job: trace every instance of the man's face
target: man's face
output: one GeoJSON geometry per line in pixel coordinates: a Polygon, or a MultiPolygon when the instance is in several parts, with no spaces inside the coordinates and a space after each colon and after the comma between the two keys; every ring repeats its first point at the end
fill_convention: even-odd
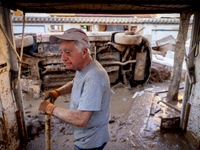
{"type": "Polygon", "coordinates": [[[66,65],[66,69],[73,70],[81,70],[83,65],[84,59],[85,57],[84,52],[80,52],[79,54],[78,48],[77,50],[74,45],[74,41],[62,41],[61,43],[60,41],[59,47],[60,45],[60,50],[62,54],[61,59],[64,63],[66,65]]]}

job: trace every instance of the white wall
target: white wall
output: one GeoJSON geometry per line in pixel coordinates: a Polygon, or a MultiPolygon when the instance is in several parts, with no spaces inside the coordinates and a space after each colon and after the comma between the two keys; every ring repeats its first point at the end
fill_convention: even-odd
{"type": "Polygon", "coordinates": [[[64,24],[64,31],[70,28],[80,28],[80,25],[82,24],[64,24]]]}
{"type": "MultiPolygon", "coordinates": [[[[26,23],[25,26],[25,33],[41,33],[50,32],[51,26],[52,25],[63,25],[63,31],[65,31],[70,28],[80,28],[81,25],[94,26],[91,24],[86,24],[82,23],[80,24],[76,23],[72,24],[54,23],[50,24],[34,23],[26,23]]],[[[14,34],[18,33],[22,33],[22,27],[23,27],[22,23],[13,23],[13,30],[14,34]]]]}
{"type": "MultiPolygon", "coordinates": [[[[160,39],[169,35],[173,35],[176,40],[176,38],[178,33],[179,25],[167,24],[129,24],[129,25],[138,27],[137,29],[139,30],[145,27],[140,33],[147,38],[148,38],[151,43],[152,46],[155,46],[155,41],[160,39]],[[163,31],[165,30],[177,30],[175,31],[163,31]],[[162,31],[154,31],[156,30],[164,30],[162,31]]],[[[39,33],[50,32],[51,27],[49,26],[54,25],[63,25],[63,30],[65,31],[70,28],[80,28],[81,25],[88,25],[86,26],[92,25],[92,28],[94,31],[98,31],[95,29],[98,29],[99,25],[95,24],[75,23],[37,23],[26,23],[25,28],[25,33],[39,33]],[[96,26],[96,28],[93,27],[96,26]]],[[[13,27],[14,33],[22,33],[22,23],[13,23],[13,27]]]]}
{"type": "MultiPolygon", "coordinates": [[[[25,27],[24,32],[27,33],[44,33],[45,31],[45,26],[43,25],[25,25],[25,27]]],[[[16,33],[22,33],[22,27],[24,26],[20,25],[13,25],[13,32],[16,33]]]]}
{"type": "Polygon", "coordinates": [[[179,25],[167,24],[159,25],[161,24],[144,24],[145,30],[144,28],[143,35],[143,36],[147,37],[151,42],[152,47],[153,46],[157,46],[156,45],[155,41],[163,38],[169,35],[172,35],[176,40],[178,33],[179,25]],[[173,31],[168,31],[168,30],[172,30],[173,31]]]}

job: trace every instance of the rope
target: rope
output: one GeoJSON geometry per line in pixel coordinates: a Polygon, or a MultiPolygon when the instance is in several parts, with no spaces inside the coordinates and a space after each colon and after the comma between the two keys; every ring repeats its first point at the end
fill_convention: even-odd
{"type": "Polygon", "coordinates": [[[21,62],[21,59],[19,55],[16,50],[16,49],[13,45],[6,33],[3,28],[1,24],[0,23],[0,28],[6,38],[14,51],[16,54],[20,62],[21,62]]]}

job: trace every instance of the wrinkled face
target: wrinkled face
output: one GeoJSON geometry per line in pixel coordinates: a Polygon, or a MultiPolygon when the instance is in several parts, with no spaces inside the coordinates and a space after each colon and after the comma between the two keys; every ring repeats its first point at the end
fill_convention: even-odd
{"type": "Polygon", "coordinates": [[[62,54],[61,59],[66,66],[66,69],[75,70],[81,70],[83,67],[84,59],[86,55],[84,53],[84,51],[83,51],[79,53],[78,49],[75,48],[74,41],[62,41],[61,43],[60,41],[59,47],[60,45],[60,50],[62,54]]]}

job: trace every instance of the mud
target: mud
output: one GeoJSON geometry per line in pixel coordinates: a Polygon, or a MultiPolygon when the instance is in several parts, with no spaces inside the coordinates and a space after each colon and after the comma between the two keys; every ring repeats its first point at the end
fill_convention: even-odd
{"type": "MultiPolygon", "coordinates": [[[[161,130],[161,119],[164,117],[174,116],[178,115],[177,112],[172,109],[161,103],[157,105],[157,111],[154,116],[150,115],[152,103],[155,93],[161,90],[167,90],[169,82],[164,83],[146,84],[145,87],[138,87],[130,90],[122,85],[112,87],[111,104],[111,115],[109,123],[111,141],[107,143],[104,149],[107,150],[128,150],[132,149],[145,150],[177,150],[181,149],[188,150],[196,149],[185,137],[175,130],[161,130]]],[[[29,143],[24,149],[30,150],[41,149],[45,149],[44,120],[45,122],[44,115],[38,115],[38,106],[42,98],[35,100],[24,101],[25,106],[27,106],[25,110],[26,114],[26,118],[29,135],[29,143]]],[[[70,125],[67,124],[52,116],[51,139],[51,149],[72,150],[74,146],[72,133],[70,125]]],[[[60,96],[54,104],[65,109],[69,108],[70,95],[60,96]]],[[[181,110],[181,105],[179,101],[177,104],[172,104],[181,110]]],[[[161,98],[165,96],[166,92],[159,95],[161,98]]],[[[181,93],[180,95],[180,102],[181,100],[181,93]]]]}

